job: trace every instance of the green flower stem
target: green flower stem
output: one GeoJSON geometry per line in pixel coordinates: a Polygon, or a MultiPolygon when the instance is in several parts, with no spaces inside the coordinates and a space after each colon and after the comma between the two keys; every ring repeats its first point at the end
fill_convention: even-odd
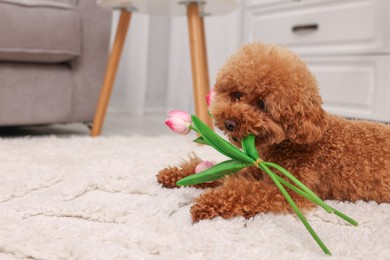
{"type": "Polygon", "coordinates": [[[329,213],[334,213],[334,211],[331,207],[326,204],[313,192],[288,171],[282,167],[274,163],[270,162],[265,162],[266,165],[276,169],[286,176],[288,178],[293,181],[296,185],[309,195],[316,200],[316,204],[320,205],[322,207],[329,213]]]}
{"type": "MultiPolygon", "coordinates": [[[[300,193],[300,194],[323,208],[329,213],[332,213],[338,216],[354,226],[358,226],[358,222],[339,211],[328,205],[322,200],[313,192],[303,184],[296,178],[284,168],[276,164],[268,162],[264,163],[275,168],[285,175],[285,176],[289,178],[298,185],[298,186],[303,187],[302,192],[306,192],[307,196],[304,195],[300,193]]],[[[288,183],[283,185],[285,185],[289,184],[288,182],[284,182],[288,183]]],[[[299,193],[296,189],[294,191],[299,193]]],[[[284,181],[281,177],[280,179],[284,181]]],[[[292,189],[294,188],[290,187],[288,187],[292,189]]]]}
{"type": "Polygon", "coordinates": [[[266,163],[261,162],[260,165],[261,169],[263,169],[270,177],[285,197],[299,218],[317,243],[326,254],[331,255],[331,253],[310,225],[291,197],[279,181],[275,173],[272,172],[265,164],[266,163]]]}
{"type": "MultiPolygon", "coordinates": [[[[318,204],[316,200],[308,194],[292,184],[288,182],[279,176],[275,174],[279,182],[280,182],[287,187],[293,191],[297,193],[316,204],[322,207],[322,205],[318,204]]],[[[330,207],[333,211],[333,213],[346,221],[354,226],[356,226],[358,225],[357,221],[356,221],[351,218],[347,216],[341,212],[328,205],[326,206],[330,207]]]]}
{"type": "Polygon", "coordinates": [[[277,174],[278,179],[281,183],[289,188],[295,192],[298,193],[311,201],[321,207],[326,211],[329,213],[334,213],[334,209],[328,205],[323,201],[317,197],[314,197],[312,196],[308,193],[302,190],[290,183],[285,180],[279,176],[277,174]],[[329,211],[330,210],[332,211],[329,211]]]}
{"type": "Polygon", "coordinates": [[[348,222],[354,226],[358,226],[358,222],[355,220],[346,215],[339,211],[333,208],[332,209],[334,210],[334,214],[338,216],[348,222]]]}
{"type": "Polygon", "coordinates": [[[322,207],[322,205],[318,203],[318,201],[307,193],[285,180],[281,177],[276,174],[274,175],[277,177],[278,181],[284,185],[288,188],[302,196],[308,199],[314,203],[322,207]]]}
{"type": "Polygon", "coordinates": [[[191,123],[189,127],[192,131],[193,130],[199,134],[200,134],[199,130],[193,125],[191,123]]]}

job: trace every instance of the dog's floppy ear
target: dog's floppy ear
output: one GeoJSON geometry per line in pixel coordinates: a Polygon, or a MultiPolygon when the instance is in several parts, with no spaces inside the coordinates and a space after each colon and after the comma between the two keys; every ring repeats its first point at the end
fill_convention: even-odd
{"type": "MultiPolygon", "coordinates": [[[[327,124],[326,119],[326,115],[321,106],[305,105],[304,107],[298,108],[298,111],[289,111],[292,113],[286,113],[282,118],[282,122],[285,133],[288,139],[295,143],[309,143],[314,142],[318,140],[322,137],[323,133],[326,128],[327,124]]],[[[294,108],[297,109],[297,107],[294,108]]]]}
{"type": "Polygon", "coordinates": [[[275,120],[279,121],[282,125],[287,139],[294,143],[299,143],[299,144],[315,142],[321,138],[327,126],[326,112],[321,107],[322,102],[320,97],[316,91],[307,91],[313,93],[303,93],[299,90],[310,90],[306,88],[301,89],[293,88],[297,91],[286,91],[282,93],[271,95],[270,98],[270,112],[275,120]]]}

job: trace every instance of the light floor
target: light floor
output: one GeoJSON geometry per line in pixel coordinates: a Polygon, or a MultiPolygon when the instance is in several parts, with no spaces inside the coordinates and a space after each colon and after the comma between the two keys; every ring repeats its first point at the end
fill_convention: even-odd
{"type": "MultiPolygon", "coordinates": [[[[127,136],[132,135],[155,136],[165,134],[169,134],[170,130],[165,126],[164,122],[167,115],[159,114],[151,114],[143,116],[130,115],[128,114],[109,111],[107,114],[102,134],[104,136],[111,136],[116,135],[127,136]]],[[[76,135],[81,136],[90,134],[87,126],[81,123],[77,123],[75,124],[60,124],[47,126],[27,127],[0,127],[0,137],[10,138],[28,136],[42,136],[46,135],[65,136],[71,136],[76,135]]]]}

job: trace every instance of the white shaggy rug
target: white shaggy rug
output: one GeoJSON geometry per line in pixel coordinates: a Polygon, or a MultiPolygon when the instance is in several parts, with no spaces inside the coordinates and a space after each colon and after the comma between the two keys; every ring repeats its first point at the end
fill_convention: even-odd
{"type": "MultiPolygon", "coordinates": [[[[239,217],[228,220],[219,218],[192,224],[189,210],[193,200],[201,192],[193,188],[165,189],[156,184],[155,176],[159,169],[185,159],[189,151],[194,150],[202,157],[219,161],[224,158],[209,147],[201,147],[191,142],[192,138],[180,136],[163,136],[155,138],[135,137],[101,137],[97,138],[81,137],[61,138],[51,137],[8,139],[0,139],[0,259],[34,259],[329,259],[316,244],[298,218],[293,215],[281,215],[263,214],[248,220],[239,217]]],[[[359,221],[359,227],[353,227],[319,209],[308,214],[307,218],[333,254],[332,259],[390,259],[390,205],[360,202],[355,204],[330,202],[328,203],[359,221]]]]}

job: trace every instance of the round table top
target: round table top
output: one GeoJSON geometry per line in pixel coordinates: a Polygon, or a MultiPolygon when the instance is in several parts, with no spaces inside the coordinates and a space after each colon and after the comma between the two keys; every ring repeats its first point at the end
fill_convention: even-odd
{"type": "Polygon", "coordinates": [[[149,14],[164,15],[186,15],[186,5],[190,2],[198,2],[201,7],[201,15],[219,15],[226,14],[238,8],[239,5],[238,0],[98,0],[97,2],[99,6],[110,10],[114,9],[125,8],[132,11],[149,14]]]}

